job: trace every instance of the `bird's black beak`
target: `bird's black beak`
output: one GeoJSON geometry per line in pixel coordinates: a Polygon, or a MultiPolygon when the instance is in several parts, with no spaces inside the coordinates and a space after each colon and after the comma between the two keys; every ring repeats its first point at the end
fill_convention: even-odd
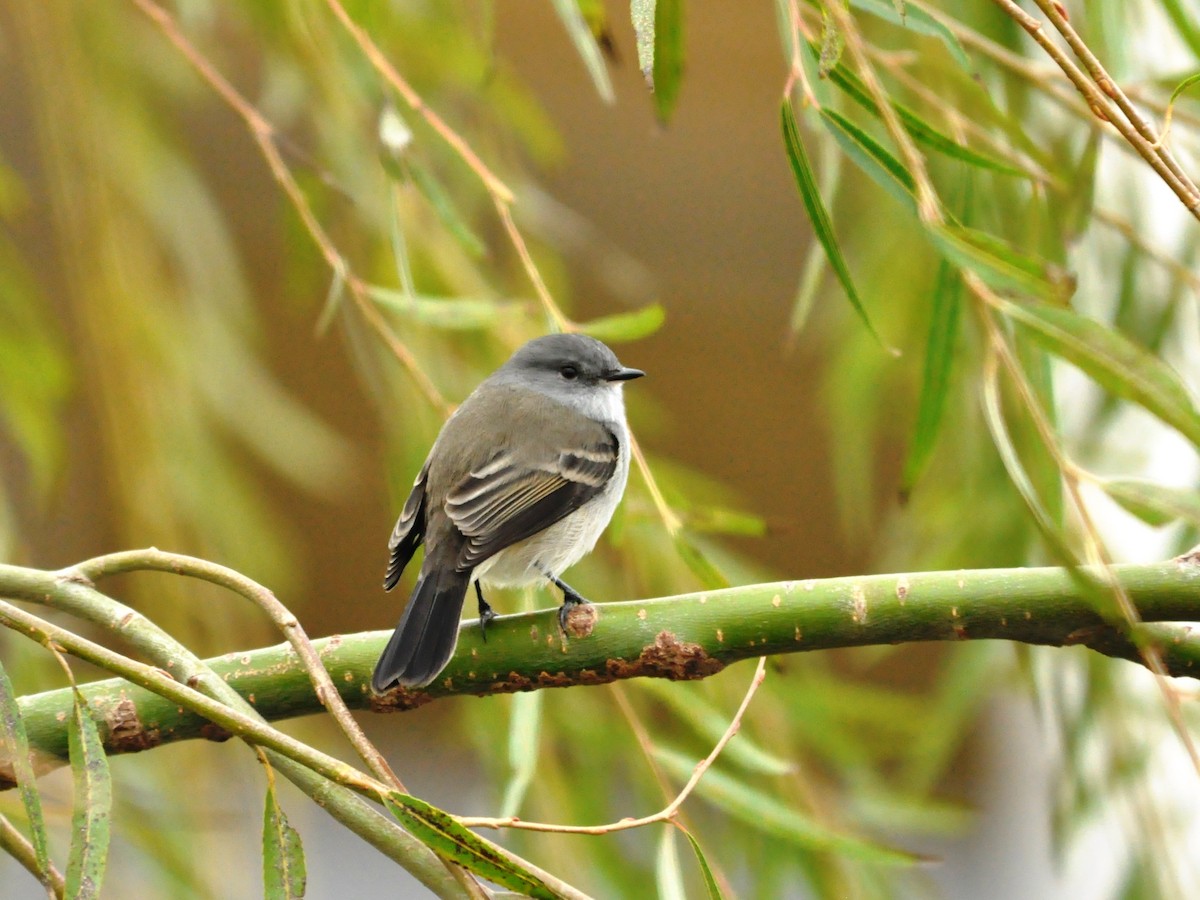
{"type": "Polygon", "coordinates": [[[605,381],[612,382],[621,382],[636,379],[644,376],[645,372],[636,368],[623,367],[607,372],[603,377],[605,381]]]}

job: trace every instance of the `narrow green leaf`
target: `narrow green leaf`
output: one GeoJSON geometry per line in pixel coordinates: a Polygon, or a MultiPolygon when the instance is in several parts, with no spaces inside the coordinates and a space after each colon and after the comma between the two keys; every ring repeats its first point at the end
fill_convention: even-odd
{"type": "Polygon", "coordinates": [[[853,283],[848,267],[843,257],[832,227],[828,212],[817,188],[815,176],[809,159],[799,135],[798,125],[789,100],[785,98],[781,107],[781,124],[786,149],[796,182],[816,235],[823,248],[836,275],[853,307],[870,333],[882,346],[882,342],[870,321],[853,283]]]}
{"type": "Polygon", "coordinates": [[[69,755],[73,776],[73,798],[72,837],[66,876],[66,895],[77,900],[99,897],[106,868],[109,843],[112,800],[112,788],[108,762],[97,728],[82,694],[76,688],[73,712],[68,731],[69,755]]]}
{"type": "Polygon", "coordinates": [[[333,277],[327,296],[317,322],[315,331],[318,336],[324,335],[338,310],[345,292],[345,273],[343,267],[337,265],[334,269],[333,277]]]}
{"type": "Polygon", "coordinates": [[[666,123],[672,115],[677,104],[682,78],[684,64],[683,35],[683,0],[656,0],[654,16],[654,41],[653,86],[656,111],[660,121],[666,123]]]}
{"type": "Polygon", "coordinates": [[[7,746],[15,778],[29,823],[31,841],[40,873],[39,877],[43,885],[50,886],[50,865],[46,827],[25,725],[8,674],[0,663],[0,720],[3,726],[3,744],[7,746]]]}
{"type": "Polygon", "coordinates": [[[707,589],[721,589],[729,586],[729,581],[692,541],[686,533],[681,530],[674,537],[674,544],[677,553],[700,582],[707,589]]]}
{"type": "MultiPolygon", "coordinates": [[[[1018,426],[1025,436],[1017,435],[1031,480],[1043,501],[1050,519],[1060,531],[1065,521],[1065,509],[1063,475],[1059,462],[1052,451],[1046,445],[1030,417],[1023,415],[1018,426]]],[[[1053,434],[1058,434],[1058,405],[1055,398],[1054,359],[1042,345],[1034,340],[1023,330],[1013,335],[1018,365],[1028,390],[1036,400],[1053,434]]]]}
{"type": "Polygon", "coordinates": [[[613,42],[607,12],[603,0],[576,0],[577,4],[584,19],[603,53],[611,58],[614,54],[613,42]]]}
{"type": "Polygon", "coordinates": [[[819,244],[813,244],[806,255],[792,308],[792,312],[789,322],[790,338],[794,340],[806,326],[826,269],[826,256],[819,244]]]}
{"type": "Polygon", "coordinates": [[[563,23],[601,98],[608,103],[613,103],[615,98],[606,63],[595,33],[586,19],[579,3],[575,0],[553,0],[555,11],[563,23]]]}
{"type": "Polygon", "coordinates": [[[658,900],[686,900],[687,894],[683,881],[682,870],[675,842],[675,828],[668,826],[661,829],[655,869],[658,900]]]}
{"type": "Polygon", "coordinates": [[[895,199],[907,208],[914,209],[915,180],[905,166],[889,151],[859,127],[834,110],[823,107],[820,111],[821,120],[849,158],[895,199]]]}
{"type": "Polygon", "coordinates": [[[820,40],[820,48],[817,56],[819,77],[824,78],[828,76],[829,72],[839,65],[844,47],[843,37],[827,9],[822,8],[822,22],[820,40]]]}
{"type": "Polygon", "coordinates": [[[971,71],[971,63],[962,45],[950,29],[940,21],[924,10],[915,6],[905,6],[904,11],[900,13],[890,0],[849,0],[852,6],[876,16],[888,22],[918,33],[934,37],[943,43],[957,63],[966,70],[971,71]]]}
{"type": "Polygon", "coordinates": [[[273,778],[269,778],[265,797],[262,840],[264,897],[268,900],[295,900],[305,895],[307,876],[305,858],[299,833],[291,826],[277,800],[273,778]]]}
{"type": "MultiPolygon", "coordinates": [[[[679,685],[655,679],[642,679],[638,686],[669,707],[672,714],[685,723],[706,743],[713,744],[722,737],[729,724],[729,713],[722,711],[698,690],[681,690],[679,685]]],[[[737,766],[745,771],[774,775],[784,775],[796,770],[794,763],[768,751],[755,741],[743,727],[736,740],[726,745],[721,757],[723,762],[737,766]]]]}
{"type": "Polygon", "coordinates": [[[409,296],[404,291],[374,286],[368,286],[368,295],[382,306],[432,327],[452,331],[484,330],[493,327],[503,316],[513,312],[513,304],[484,298],[409,296]]]}
{"type": "MultiPolygon", "coordinates": [[[[1029,173],[998,158],[962,145],[926,121],[902,103],[893,100],[891,104],[904,128],[916,140],[931,149],[950,157],[979,168],[1020,177],[1031,177],[1029,173]]],[[[878,106],[858,77],[844,65],[838,65],[829,71],[828,78],[851,99],[878,119],[881,118],[878,106]]],[[[822,51],[810,44],[810,50],[815,55],[822,51]]]]}
{"type": "Polygon", "coordinates": [[[972,271],[992,287],[1026,293],[1042,299],[1065,302],[1075,290],[1074,278],[1058,266],[1036,257],[1020,253],[1005,242],[990,234],[958,224],[942,224],[930,227],[930,234],[935,247],[954,265],[972,271]]]}
{"type": "Polygon", "coordinates": [[[1102,487],[1109,496],[1126,510],[1148,524],[1157,527],[1179,520],[1184,521],[1200,529],[1200,493],[1193,489],[1174,488],[1139,479],[1112,479],[1101,482],[1102,487]]]}
{"type": "Polygon", "coordinates": [[[658,303],[653,303],[633,311],[601,317],[581,324],[581,329],[584,333],[603,341],[616,343],[634,341],[650,336],[659,330],[665,321],[665,309],[658,303]]]}
{"type": "Polygon", "coordinates": [[[687,511],[687,524],[689,529],[696,533],[708,533],[754,537],[763,537],[767,531],[766,521],[762,517],[749,513],[717,506],[707,505],[687,511]]]}
{"type": "Polygon", "coordinates": [[[481,258],[486,253],[486,246],[467,223],[466,219],[460,214],[453,200],[438,178],[428,169],[413,159],[406,159],[404,167],[418,189],[428,202],[445,227],[458,241],[461,246],[474,258],[481,258]]]}
{"type": "Polygon", "coordinates": [[[957,337],[961,306],[962,277],[944,258],[939,266],[934,288],[921,391],[915,428],[901,478],[901,495],[907,497],[927,467],[939,433],[949,391],[950,375],[954,360],[954,348],[957,337]]]}
{"type": "Polygon", "coordinates": [[[555,900],[560,896],[531,872],[519,866],[445,812],[413,796],[397,792],[392,792],[385,796],[385,804],[401,824],[419,840],[439,855],[498,885],[540,900],[555,900]]]}
{"type": "Polygon", "coordinates": [[[1200,447],[1200,416],[1178,375],[1164,362],[1117,332],[1070,310],[1043,304],[1002,301],[1001,311],[1013,321],[1023,326],[1047,349],[1077,366],[1101,386],[1115,395],[1134,402],[1178,430],[1196,445],[1200,447]]]}
{"type": "Polygon", "coordinates": [[[709,900],[724,900],[724,896],[707,861],[706,857],[696,838],[685,828],[676,824],[677,829],[686,836],[693,850],[699,865],[709,900]]]}
{"type": "MultiPolygon", "coordinates": [[[[860,838],[837,832],[817,822],[797,809],[785,805],[773,795],[731,777],[718,770],[710,769],[699,782],[695,792],[736,819],[763,833],[788,842],[808,851],[833,852],[860,862],[896,866],[911,866],[921,861],[920,857],[901,850],[875,844],[860,838]]],[[[681,780],[689,778],[695,765],[695,758],[657,747],[653,754],[662,767],[681,780]]]]}
{"type": "Polygon", "coordinates": [[[985,380],[983,394],[984,417],[996,448],[1010,480],[1024,501],[1041,535],[1056,556],[1065,561],[1073,558],[1063,539],[1058,525],[1047,509],[1029,477],[1009,434],[1003,412],[998,383],[995,378],[985,380]]]}
{"type": "Polygon", "coordinates": [[[399,191],[394,191],[390,221],[390,238],[393,260],[395,264],[399,283],[401,295],[408,300],[412,299],[416,292],[415,282],[412,272],[411,265],[399,202],[399,191]]]}
{"type": "Polygon", "coordinates": [[[1162,136],[1160,136],[1160,140],[1164,139],[1170,128],[1173,116],[1174,107],[1179,96],[1194,85],[1200,82],[1200,71],[1181,81],[1173,90],[1170,96],[1165,112],[1162,136]]]}
{"type": "Polygon", "coordinates": [[[511,775],[505,790],[501,806],[500,817],[518,816],[537,767],[540,730],[544,692],[534,691],[516,694],[511,700],[511,716],[508,734],[508,759],[511,775]]]}
{"type": "Polygon", "coordinates": [[[1092,223],[1096,183],[1096,174],[1102,142],[1102,131],[1096,130],[1091,132],[1078,162],[1073,168],[1070,185],[1065,198],[1055,198],[1052,202],[1056,207],[1061,203],[1062,229],[1062,236],[1069,240],[1076,240],[1092,223]]]}
{"type": "Polygon", "coordinates": [[[649,88],[654,91],[655,53],[656,0],[631,0],[630,6],[631,18],[635,34],[635,40],[639,67],[649,88]]]}

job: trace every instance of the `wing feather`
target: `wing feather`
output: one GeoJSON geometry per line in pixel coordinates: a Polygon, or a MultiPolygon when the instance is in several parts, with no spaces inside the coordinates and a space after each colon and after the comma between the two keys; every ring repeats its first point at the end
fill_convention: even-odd
{"type": "Polygon", "coordinates": [[[503,450],[474,470],[448,494],[444,506],[446,513],[467,540],[459,556],[460,569],[472,567],[503,549],[543,530],[581,506],[601,491],[616,470],[619,451],[618,439],[605,428],[595,442],[563,451],[534,465],[519,465],[503,450]]]}

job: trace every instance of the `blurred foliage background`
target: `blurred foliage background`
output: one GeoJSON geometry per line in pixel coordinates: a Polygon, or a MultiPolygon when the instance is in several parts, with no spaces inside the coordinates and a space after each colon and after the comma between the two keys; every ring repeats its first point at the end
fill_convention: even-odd
{"type": "MultiPolygon", "coordinates": [[[[833,251],[815,242],[780,133],[780,98],[792,64],[793,11],[823,60],[797,48],[818,102],[886,145],[889,133],[836,80],[859,41],[887,93],[960,151],[921,150],[946,212],[1005,243],[1052,289],[1074,278],[1073,310],[1133,339],[1197,384],[1196,221],[1111,128],[1103,125],[998,3],[925,4],[854,0],[844,20],[815,4],[687,5],[682,18],[683,77],[646,91],[628,7],[590,0],[516,4],[469,2],[173,4],[174,26],[274,129],[270,138],[328,240],[322,249],[242,120],[136,3],[45,2],[0,9],[0,559],[49,569],[112,550],[153,545],[223,562],[270,586],[315,635],[391,627],[400,611],[380,590],[390,524],[446,412],[519,343],[555,325],[483,180],[366,57],[335,14],[344,7],[415,90],[516,195],[510,211],[557,309],[615,343],[622,360],[651,374],[626,396],[668,514],[636,474],[609,538],[572,578],[590,597],[626,599],[771,578],[1059,563],[1005,467],[983,413],[991,311],[968,299],[905,201],[876,183],[880,165],[797,96],[798,131],[832,222],[833,251]],[[875,337],[849,303],[828,254],[843,255],[875,337]]],[[[778,658],[740,733],[683,816],[732,893],[743,896],[1197,896],[1197,782],[1153,679],[1136,667],[1069,651],[972,644],[885,648],[778,658]],[[916,869],[880,865],[869,841],[939,859],[916,869]]],[[[749,665],[698,684],[630,684],[439,704],[365,723],[413,792],[446,809],[580,824],[657,810],[718,737],[747,686],[749,665]]],[[[250,753],[232,745],[176,746],[116,759],[117,829],[108,882],[114,896],[257,896],[261,771],[250,753]]],[[[1105,495],[1097,478],[1148,478],[1189,498],[1198,474],[1192,442],[1016,334],[1004,331],[1071,460],[1110,557],[1160,559],[1196,542],[1185,504],[1132,517],[1105,495]]],[[[1070,3],[1072,21],[1112,74],[1156,121],[1200,57],[1200,17],[1178,0],[1070,3]]],[[[599,838],[505,835],[506,843],[596,896],[695,895],[702,883],[683,841],[666,828],[599,838]]],[[[124,578],[116,593],[208,656],[278,640],[254,609],[195,583],[150,575],[124,578]]],[[[282,796],[306,843],[311,896],[421,896],[421,888],[290,790],[282,796]]],[[[1088,528],[1063,500],[1062,472],[1009,385],[1001,392],[1011,449],[1024,461],[1063,547],[1087,560],[1088,528]]],[[[0,650],[21,694],[59,685],[62,674],[42,650],[6,632],[0,650]]],[[[1200,110],[1184,91],[1175,109],[1170,147],[1194,171],[1200,110]]],[[[59,842],[71,815],[69,774],[42,780],[59,842]]],[[[34,880],[4,859],[5,896],[38,896],[34,880]]],[[[338,747],[319,720],[286,726],[303,739],[338,747]]],[[[1183,716],[1195,728],[1194,684],[1179,684],[1183,716]]],[[[19,798],[0,794],[0,813],[21,823],[19,798]]],[[[540,595],[508,598],[502,609],[551,602],[540,595]]]]}

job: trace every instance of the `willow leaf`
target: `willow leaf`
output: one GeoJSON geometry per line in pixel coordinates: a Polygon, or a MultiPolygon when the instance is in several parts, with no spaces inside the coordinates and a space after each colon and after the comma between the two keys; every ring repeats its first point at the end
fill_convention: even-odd
{"type": "Polygon", "coordinates": [[[890,0],[850,0],[850,5],[891,23],[915,32],[931,36],[941,41],[958,64],[969,71],[971,67],[970,60],[958,39],[948,27],[923,9],[906,4],[903,12],[898,11],[890,0]]]}
{"type": "Polygon", "coordinates": [[[580,329],[587,334],[605,342],[621,342],[634,341],[650,336],[659,330],[665,321],[666,313],[660,303],[653,303],[639,309],[628,312],[615,314],[594,319],[580,325],[580,329]]]}
{"type": "Polygon", "coordinates": [[[699,865],[709,900],[724,900],[724,896],[715,878],[705,855],[698,841],[690,831],[680,826],[676,826],[687,838],[693,850],[699,865]]]}
{"type": "Polygon", "coordinates": [[[594,30],[589,24],[577,0],[553,0],[554,9],[567,31],[600,97],[606,102],[611,104],[616,100],[606,64],[594,30]]]}
{"type": "Polygon", "coordinates": [[[25,725],[10,679],[4,666],[0,663],[0,724],[2,728],[3,743],[8,747],[8,759],[11,763],[13,776],[19,787],[21,798],[29,823],[31,841],[43,885],[50,885],[50,865],[46,827],[25,725]]]}
{"type": "Polygon", "coordinates": [[[1129,512],[1148,524],[1158,527],[1182,520],[1200,529],[1200,491],[1168,487],[1153,482],[1137,479],[1111,479],[1102,482],[1102,486],[1112,499],[1129,512]]]}
{"type": "Polygon", "coordinates": [[[500,853],[491,845],[462,825],[449,814],[413,796],[392,791],[385,798],[385,804],[401,824],[423,843],[441,856],[494,883],[538,900],[555,900],[560,896],[535,875],[500,853]]]}
{"type": "Polygon", "coordinates": [[[786,97],[781,105],[781,122],[785,146],[795,179],[818,241],[822,246],[835,273],[854,309],[872,336],[883,345],[878,334],[872,325],[856,289],[832,227],[827,209],[820,195],[811,163],[800,138],[798,126],[790,103],[786,97]]]}
{"type": "MultiPolygon", "coordinates": [[[[902,103],[891,101],[891,105],[905,130],[918,142],[946,156],[979,168],[1020,177],[1031,177],[1029,173],[998,158],[975,150],[959,143],[939,130],[902,103]]],[[[842,64],[829,70],[828,78],[852,100],[877,118],[881,118],[878,106],[858,77],[842,64]]],[[[813,54],[820,52],[810,44],[813,54]]]]}
{"type": "Polygon", "coordinates": [[[932,309],[916,424],[901,478],[901,495],[908,496],[929,463],[939,433],[949,391],[949,381],[954,359],[954,347],[957,336],[961,305],[962,276],[945,260],[941,260],[933,292],[932,309]]]}
{"type": "Polygon", "coordinates": [[[69,758],[73,774],[73,811],[66,883],[66,895],[76,900],[88,900],[99,897],[106,869],[110,835],[112,803],[112,788],[108,762],[97,728],[82,694],[76,688],[74,708],[68,727],[69,758]]]}
{"type": "Polygon", "coordinates": [[[262,842],[264,897],[268,900],[293,900],[304,897],[307,879],[305,857],[299,833],[289,823],[277,800],[273,779],[269,779],[265,798],[262,842]]]}
{"type": "Polygon", "coordinates": [[[684,65],[683,34],[683,0],[656,0],[654,14],[654,40],[653,85],[655,105],[659,120],[665,124],[671,118],[677,103],[681,85],[684,65]]]}
{"type": "Polygon", "coordinates": [[[821,120],[849,158],[886,191],[908,209],[914,209],[915,182],[912,175],[895,156],[861,128],[834,110],[823,107],[820,111],[821,120]]]}
{"type": "Polygon", "coordinates": [[[1012,320],[1022,326],[1047,349],[1078,367],[1104,388],[1115,395],[1134,402],[1179,431],[1196,445],[1200,447],[1200,419],[1192,400],[1179,377],[1165,362],[1138,346],[1118,332],[1071,310],[1044,304],[1001,301],[1001,311],[1012,320]]]}
{"type": "Polygon", "coordinates": [[[1074,279],[1060,267],[1037,257],[1019,252],[1001,239],[981,231],[958,224],[931,225],[930,234],[934,244],[944,257],[956,266],[972,271],[992,287],[1004,290],[1013,290],[1047,300],[1066,301],[1074,291],[1074,279]]]}
{"type": "Polygon", "coordinates": [[[639,67],[648,86],[653,90],[654,84],[656,9],[656,0],[631,0],[630,7],[631,19],[635,34],[635,40],[639,67]]]}

